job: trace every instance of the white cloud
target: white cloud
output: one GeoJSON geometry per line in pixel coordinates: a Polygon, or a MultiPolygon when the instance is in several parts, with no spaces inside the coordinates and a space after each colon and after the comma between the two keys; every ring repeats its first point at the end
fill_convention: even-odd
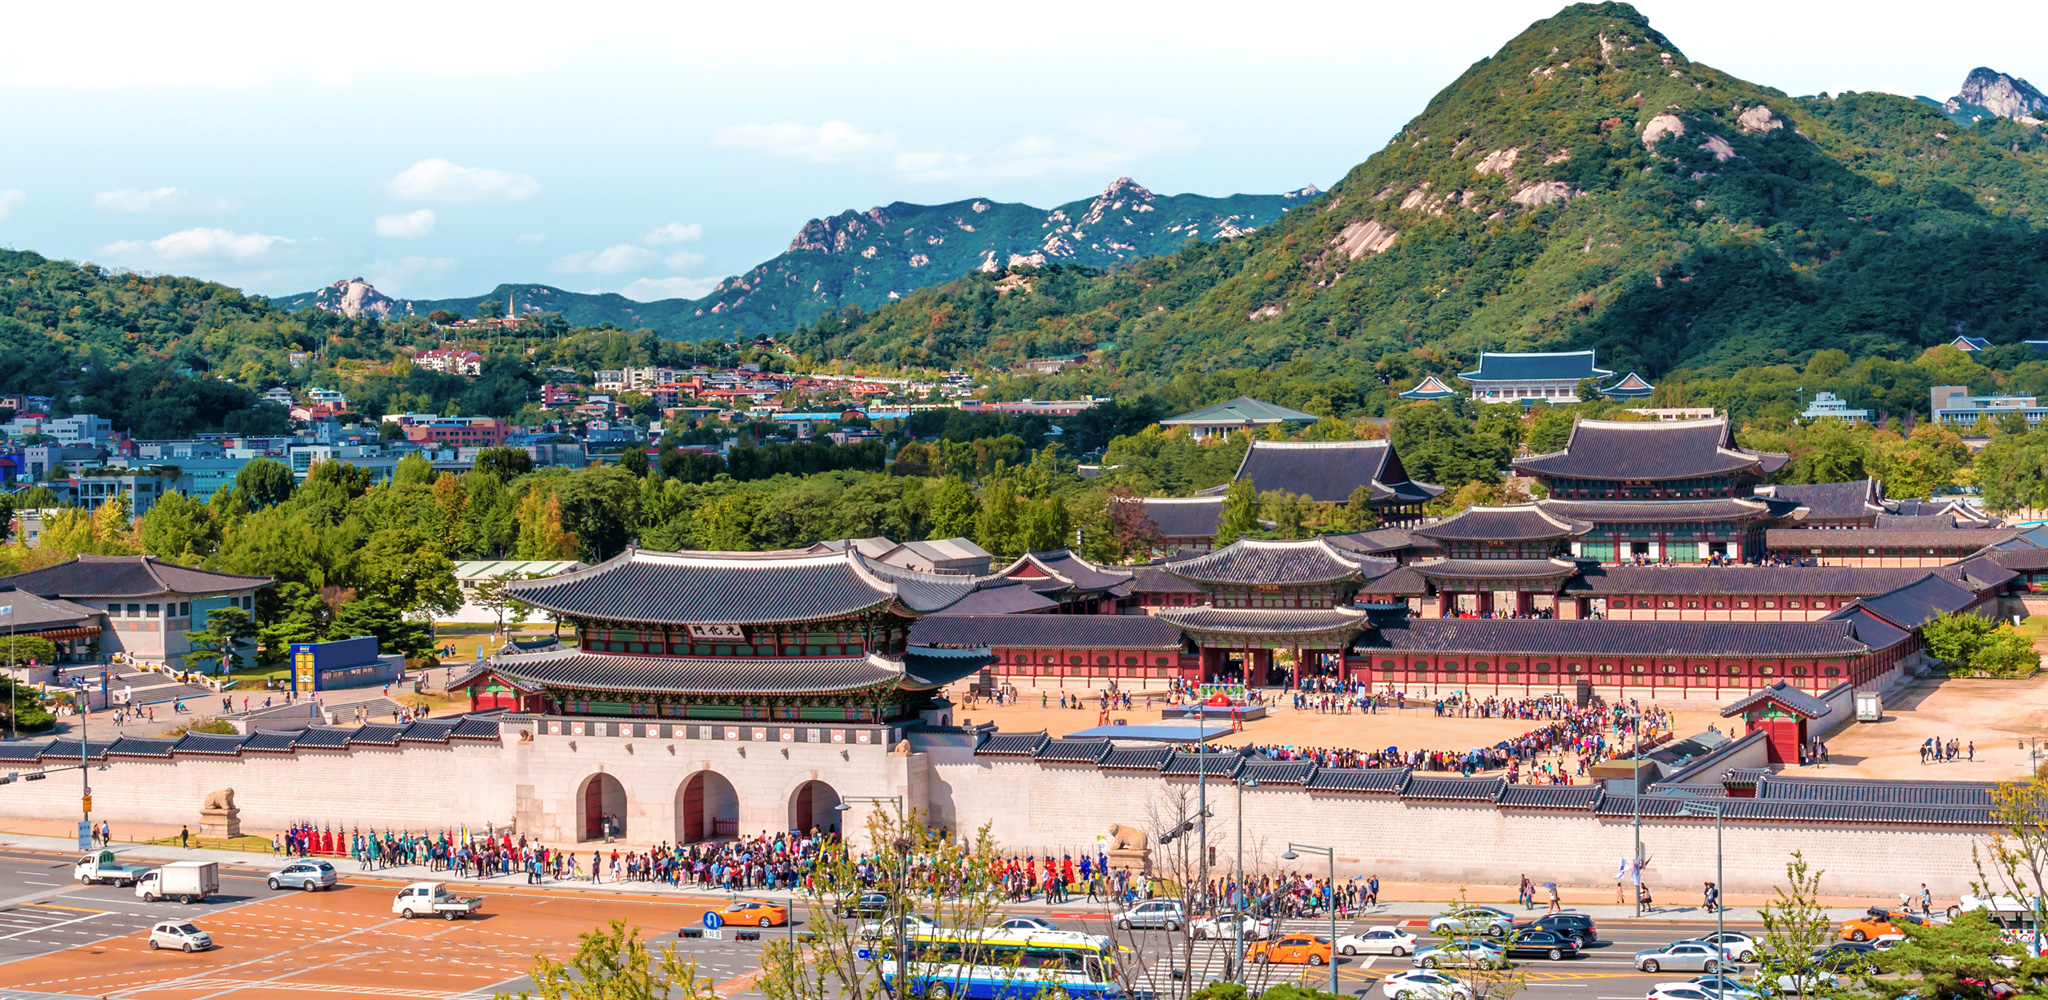
{"type": "Polygon", "coordinates": [[[362,267],[359,271],[383,293],[400,296],[417,294],[413,283],[454,270],[458,263],[454,258],[440,257],[407,256],[394,261],[380,259],[362,267]]]}
{"type": "Polygon", "coordinates": [[[558,259],[553,266],[557,272],[567,273],[614,274],[642,270],[651,267],[660,259],[654,251],[629,244],[619,244],[600,251],[582,251],[570,254],[558,259]]]}
{"type": "Polygon", "coordinates": [[[375,220],[375,229],[378,236],[395,239],[409,239],[427,236],[434,231],[436,220],[434,210],[423,208],[411,213],[382,215],[375,220]]]}
{"type": "Polygon", "coordinates": [[[488,200],[518,200],[532,197],[540,191],[539,182],[530,175],[493,169],[462,166],[441,158],[421,159],[392,179],[388,188],[395,197],[414,201],[469,202],[488,200]]]}
{"type": "Polygon", "coordinates": [[[169,234],[145,244],[139,241],[122,241],[109,245],[106,249],[110,255],[133,256],[146,251],[165,261],[233,260],[244,261],[265,257],[278,247],[291,245],[299,241],[283,237],[256,233],[238,233],[218,228],[197,227],[169,234]]]}
{"type": "Polygon", "coordinates": [[[1201,139],[1183,119],[1112,114],[1081,119],[1056,133],[1027,136],[987,148],[898,152],[891,160],[892,170],[910,181],[1004,180],[1053,176],[1095,176],[1126,171],[1134,162],[1150,156],[1185,154],[1201,147],[1201,139]]]}
{"type": "Polygon", "coordinates": [[[233,207],[228,198],[222,197],[201,197],[177,187],[160,187],[151,190],[123,189],[96,193],[93,201],[94,207],[102,210],[129,213],[156,213],[182,211],[224,210],[233,207]]]}
{"type": "Polygon", "coordinates": [[[720,128],[711,135],[711,144],[716,147],[754,150],[776,158],[805,159],[818,163],[834,163],[886,153],[897,148],[901,142],[894,133],[867,133],[844,121],[834,120],[815,126],[784,122],[768,124],[754,123],[720,128]]]}
{"type": "Polygon", "coordinates": [[[547,236],[541,233],[533,233],[529,234],[518,234],[513,241],[518,245],[525,246],[537,246],[546,242],[547,236]]]}
{"type": "Polygon", "coordinates": [[[23,191],[13,189],[0,189],[0,220],[4,220],[10,216],[14,208],[23,203],[26,197],[23,191]]]}
{"type": "Polygon", "coordinates": [[[678,251],[667,254],[663,259],[664,266],[671,270],[676,271],[686,270],[703,263],[706,259],[705,255],[691,252],[678,251]]]}
{"type": "Polygon", "coordinates": [[[703,225],[696,223],[685,223],[671,222],[647,234],[642,241],[650,245],[662,245],[700,240],[703,234],[703,225]]]}
{"type": "Polygon", "coordinates": [[[708,293],[718,284],[718,279],[673,276],[658,278],[641,278],[633,281],[620,291],[622,295],[642,302],[670,298],[696,299],[708,293]]]}

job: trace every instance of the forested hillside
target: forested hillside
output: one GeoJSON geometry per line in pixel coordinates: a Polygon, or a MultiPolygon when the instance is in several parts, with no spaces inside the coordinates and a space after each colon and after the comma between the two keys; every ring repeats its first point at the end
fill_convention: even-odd
{"type": "Polygon", "coordinates": [[[1749,364],[1802,363],[1820,348],[1903,361],[1961,332],[2007,344],[2040,334],[2042,292],[2048,291],[2048,240],[2039,227],[2048,186],[2040,128],[2001,119],[1966,128],[1913,99],[1868,93],[1796,98],[1695,63],[1626,4],[1577,5],[1532,27],[1448,86],[1383,149],[1354,169],[1322,199],[1245,238],[1191,247],[1102,274],[1052,268],[966,277],[845,323],[833,316],[786,339],[817,357],[948,366],[1080,351],[1113,341],[1114,364],[1009,385],[1010,394],[1131,391],[1177,378],[1237,382],[1266,375],[1267,394],[1340,394],[1340,403],[1377,410],[1423,371],[1455,372],[1481,349],[1599,348],[1603,367],[1681,381],[1728,375],[1749,364]]]}

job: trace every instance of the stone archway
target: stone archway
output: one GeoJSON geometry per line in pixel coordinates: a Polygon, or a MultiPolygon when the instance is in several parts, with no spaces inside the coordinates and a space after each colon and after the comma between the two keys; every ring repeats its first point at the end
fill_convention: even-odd
{"type": "Polygon", "coordinates": [[[598,772],[586,779],[579,792],[579,823],[577,831],[580,840],[587,841],[603,839],[606,835],[605,822],[608,817],[615,826],[615,833],[622,836],[626,833],[627,796],[622,783],[614,776],[598,772]]]}
{"type": "Polygon", "coordinates": [[[823,781],[814,779],[802,782],[792,793],[789,804],[789,830],[799,834],[808,834],[811,830],[836,831],[840,828],[840,812],[837,807],[841,804],[841,799],[835,788],[823,781]]]}
{"type": "Polygon", "coordinates": [[[678,791],[676,810],[676,842],[685,844],[737,835],[739,806],[736,789],[728,779],[714,771],[702,770],[689,776],[678,791]]]}

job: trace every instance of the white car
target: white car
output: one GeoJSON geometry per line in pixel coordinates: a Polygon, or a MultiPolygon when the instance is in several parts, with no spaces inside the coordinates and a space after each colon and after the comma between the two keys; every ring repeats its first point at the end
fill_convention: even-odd
{"type": "Polygon", "coordinates": [[[1472,1000],[1473,994],[1469,985],[1442,973],[1424,970],[1405,970],[1392,973],[1383,979],[1382,987],[1387,1000],[1472,1000]]]}
{"type": "Polygon", "coordinates": [[[1725,955],[1731,961],[1743,963],[1754,963],[1757,953],[1758,943],[1751,935],[1738,932],[1719,932],[1703,935],[1696,940],[1711,943],[1718,941],[1722,944],[1725,955]]]}
{"type": "Polygon", "coordinates": [[[1038,917],[1023,916],[1007,918],[995,926],[1000,929],[1027,931],[1060,931],[1059,927],[1054,922],[1038,917]]]}
{"type": "Polygon", "coordinates": [[[1337,951],[1343,955],[1389,955],[1397,957],[1405,956],[1414,951],[1417,939],[1414,935],[1391,926],[1376,926],[1359,933],[1336,938],[1337,951]]]}
{"type": "Polygon", "coordinates": [[[1646,1000],[1715,1000],[1714,996],[1704,987],[1688,982],[1666,982],[1653,985],[1646,995],[1646,1000]]]}
{"type": "Polygon", "coordinates": [[[920,914],[861,923],[859,932],[861,937],[868,939],[879,939],[886,935],[891,938],[895,937],[898,920],[902,922],[905,935],[910,936],[934,933],[937,929],[937,924],[920,914]]]}
{"type": "Polygon", "coordinates": [[[1241,932],[1244,940],[1263,940],[1271,936],[1273,921],[1246,914],[1225,912],[1195,921],[1190,925],[1193,937],[1199,940],[1215,939],[1232,940],[1241,932]]]}
{"type": "Polygon", "coordinates": [[[1756,1000],[1763,995],[1753,981],[1716,973],[1696,977],[1687,983],[1672,983],[1662,984],[1676,986],[1689,985],[1700,988],[1716,1000],[1756,1000]]]}
{"type": "Polygon", "coordinates": [[[214,944],[209,934],[189,922],[167,921],[155,925],[151,928],[148,939],[148,949],[172,948],[189,953],[211,949],[214,944]]]}
{"type": "Polygon", "coordinates": [[[1415,953],[1412,963],[1420,968],[1455,967],[1504,968],[1509,964],[1502,946],[1493,942],[1481,940],[1449,942],[1440,946],[1424,949],[1415,953]]]}

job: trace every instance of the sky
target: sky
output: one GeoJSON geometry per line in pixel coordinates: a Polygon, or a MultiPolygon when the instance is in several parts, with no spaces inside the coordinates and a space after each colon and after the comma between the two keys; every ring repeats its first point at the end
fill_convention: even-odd
{"type": "MultiPolygon", "coordinates": [[[[1047,207],[1089,197],[1120,175],[1163,193],[1275,192],[1331,183],[1383,145],[1446,83],[1558,4],[1469,0],[1459,5],[1301,0],[1242,3],[1044,0],[1030,4],[875,1],[491,3],[372,0],[341,4],[108,2],[16,6],[0,39],[0,245],[135,271],[197,275],[268,295],[293,294],[359,275],[396,297],[476,296],[505,281],[653,298],[702,296],[716,281],[778,254],[807,219],[899,201],[933,204],[975,196],[1047,207]]],[[[1863,90],[1948,97],[1978,64],[2026,77],[2045,56],[2028,32],[1961,27],[1940,9],[1887,2],[1641,2],[1636,6],[1690,58],[1793,94],[1863,90]]]]}

